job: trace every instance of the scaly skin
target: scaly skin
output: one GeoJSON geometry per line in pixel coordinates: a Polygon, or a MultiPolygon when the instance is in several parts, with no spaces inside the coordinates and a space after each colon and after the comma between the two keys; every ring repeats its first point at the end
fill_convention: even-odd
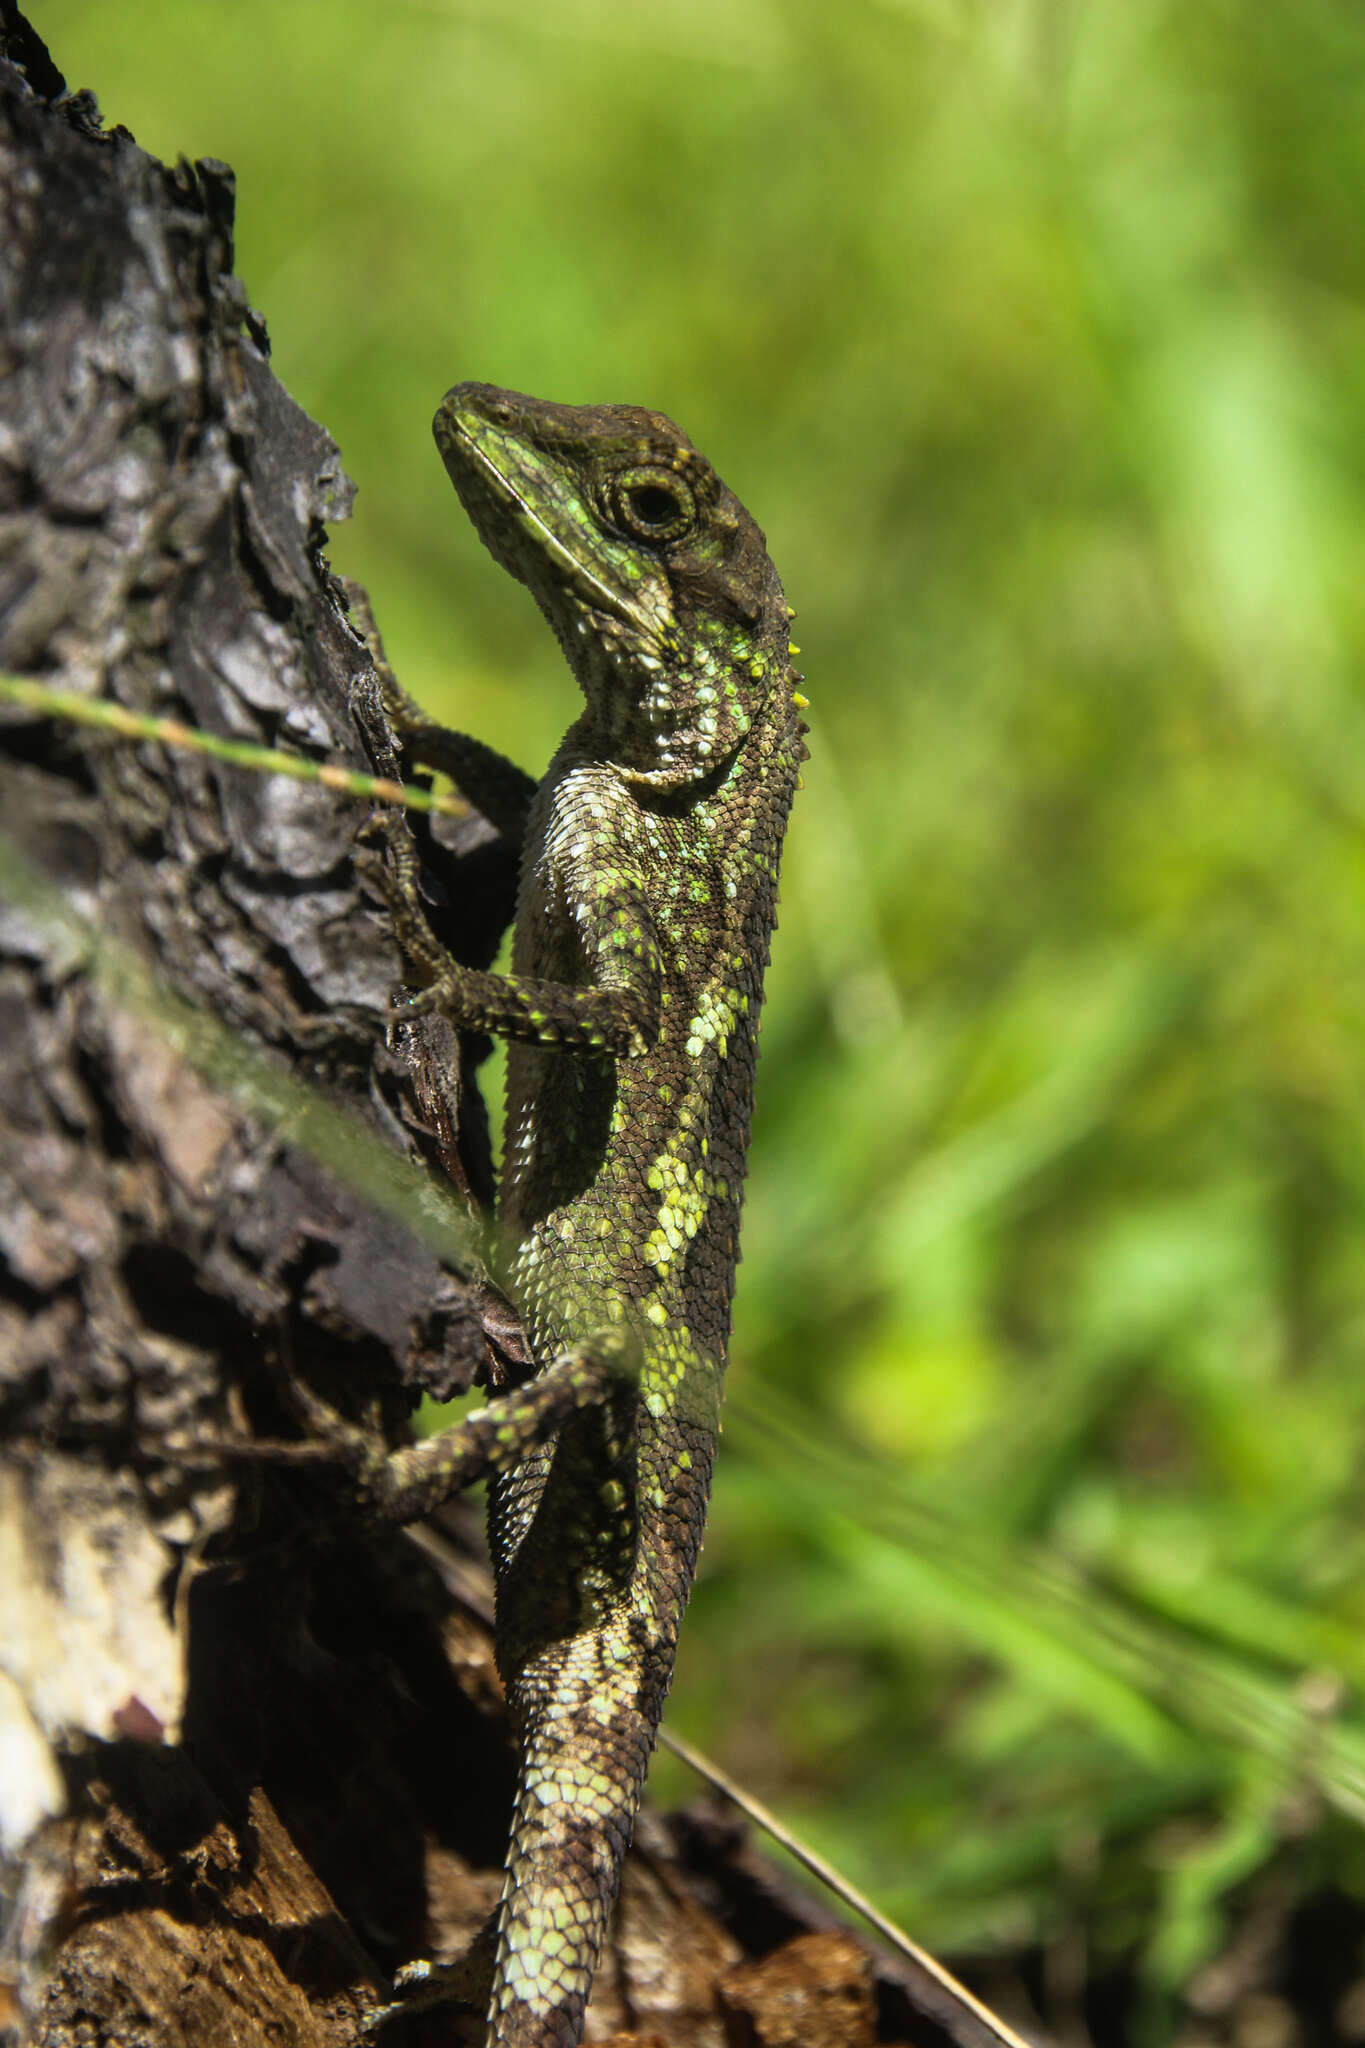
{"type": "MultiPolygon", "coordinates": [[[[502,1403],[486,1412],[499,1446],[490,1520],[498,1590],[498,1654],[522,1758],[486,2037],[491,2048],[575,2048],[666,1692],[702,1535],[729,1329],[763,980],[775,915],[778,860],[803,748],[788,645],[789,612],[760,530],[683,434],[663,416],[631,407],[572,408],[471,384],[449,392],[435,419],[435,437],[466,510],[495,558],[529,587],[555,630],[586,701],[528,806],[511,975],[465,971],[404,930],[434,980],[419,1003],[511,1039],[501,1220],[506,1274],[543,1369],[521,1396],[521,1421],[502,1403]]],[[[437,766],[459,754],[466,795],[480,802],[468,742],[419,727],[414,748],[437,766]]],[[[488,802],[506,828],[519,814],[516,772],[499,763],[488,802]]],[[[455,1432],[444,1457],[448,1475],[460,1459],[455,1432]]],[[[402,1511],[433,1494],[426,1477],[402,1511]]]]}

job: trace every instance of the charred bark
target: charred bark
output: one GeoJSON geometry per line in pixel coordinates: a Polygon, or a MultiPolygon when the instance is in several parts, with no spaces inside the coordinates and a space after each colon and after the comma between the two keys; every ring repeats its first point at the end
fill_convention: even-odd
{"type": "MultiPolygon", "coordinates": [[[[425,1548],[348,1529],[340,1475],[239,1461],[222,1446],[299,1434],[288,1390],[297,1383],[400,1436],[417,1395],[460,1392],[487,1364],[478,1267],[376,1188],[442,1170],[455,1225],[490,1181],[486,1132],[452,1032],[425,1020],[391,1043],[385,1011],[403,965],[355,838],[365,807],[304,786],[7,712],[0,727],[0,824],[8,865],[0,894],[0,1693],[11,2015],[43,2039],[343,2039],[397,1961],[429,1950],[427,1860],[432,1844],[458,1843],[470,1865],[497,1866],[509,1779],[486,1636],[457,1599],[462,1514],[425,1548]]],[[[221,733],[386,773],[395,767],[368,648],[323,557],[324,521],[346,516],[352,494],[334,446],[273,377],[265,333],[232,272],[233,178],[221,163],[162,167],[70,93],[31,29],[9,13],[0,73],[0,346],[0,664],[221,733]]],[[[426,835],[425,858],[453,944],[486,963],[509,905],[516,854],[473,819],[426,835]]]]}

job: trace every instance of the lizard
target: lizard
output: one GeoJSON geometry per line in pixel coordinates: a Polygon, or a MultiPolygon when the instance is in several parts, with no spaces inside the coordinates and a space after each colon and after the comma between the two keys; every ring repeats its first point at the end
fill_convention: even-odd
{"type": "Polygon", "coordinates": [[[435,725],[386,677],[388,709],[413,756],[454,776],[467,800],[523,846],[510,973],[464,968],[442,949],[417,901],[415,853],[397,854],[388,886],[402,944],[427,984],[407,1005],[508,1039],[506,1127],[498,1222],[503,1276],[527,1329],[537,1376],[442,1436],[391,1454],[368,1474],[370,1503],[387,1519],[410,1519],[471,1478],[489,1471],[497,1650],[520,1760],[487,2017],[487,2048],[575,2048],[654,1742],[702,1538],[729,1332],[764,974],[776,912],[779,855],[806,745],[787,603],[758,524],[668,417],[634,406],[564,406],[469,382],[445,395],[434,435],[461,502],[494,559],[529,588],[559,640],[585,702],[538,784],[480,743],[435,725]]]}

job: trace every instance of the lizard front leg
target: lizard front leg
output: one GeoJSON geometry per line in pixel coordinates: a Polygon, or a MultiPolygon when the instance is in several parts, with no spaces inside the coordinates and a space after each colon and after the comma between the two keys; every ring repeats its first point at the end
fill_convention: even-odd
{"type": "Polygon", "coordinates": [[[485,743],[433,721],[400,684],[388,660],[366,590],[350,578],[340,578],[340,586],[373,665],[383,709],[402,748],[413,760],[450,777],[464,798],[517,847],[523,845],[530,805],[537,787],[535,779],[485,743]]]}
{"type": "Polygon", "coordinates": [[[483,1031],[507,1039],[582,1053],[630,1057],[646,1052],[659,1035],[661,1013],[658,952],[647,907],[628,886],[619,888],[597,940],[598,963],[594,981],[583,985],[472,969],[455,960],[434,934],[420,902],[418,859],[410,837],[379,821],[387,838],[392,865],[380,872],[379,884],[388,901],[401,946],[428,984],[420,993],[394,1009],[396,1019],[440,1011],[463,1031],[483,1031]],[[617,944],[617,934],[630,933],[630,946],[617,944]]]}
{"type": "Polygon", "coordinates": [[[379,667],[383,707],[406,754],[427,767],[450,777],[463,796],[518,848],[524,843],[530,805],[537,788],[536,781],[507,758],[474,737],[433,722],[399,684],[386,663],[379,667]]]}

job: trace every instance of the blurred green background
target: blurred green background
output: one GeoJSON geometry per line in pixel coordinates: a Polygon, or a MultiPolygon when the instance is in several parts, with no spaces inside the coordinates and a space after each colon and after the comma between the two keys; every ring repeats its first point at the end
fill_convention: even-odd
{"type": "MultiPolygon", "coordinates": [[[[37,0],[31,13],[66,73],[158,156],[223,156],[239,177],[239,265],[287,386],[334,433],[361,497],[333,559],[368,585],[397,671],[429,705],[538,767],[574,711],[573,686],[526,595],[494,571],[457,510],[427,430],[446,385],[473,376],[565,400],[645,402],[682,421],[764,525],[793,603],[812,703],[812,756],[786,856],[719,1493],[670,1714],[930,1944],[954,1956],[1032,1956],[1030,1981],[1062,2040],[1239,2040],[1215,1961],[1241,1931],[1328,1894],[1365,1901],[1365,1526],[1362,1521],[1365,934],[1365,16],[1355,0],[845,0],[326,0],[37,0]]],[[[1337,2037],[1268,1998],[1259,2048],[1337,2037]]],[[[1343,2039],[1365,2035],[1359,1991],[1336,2015],[1343,2039]]],[[[689,1790],[665,1758],[657,1789],[689,1790]]]]}

